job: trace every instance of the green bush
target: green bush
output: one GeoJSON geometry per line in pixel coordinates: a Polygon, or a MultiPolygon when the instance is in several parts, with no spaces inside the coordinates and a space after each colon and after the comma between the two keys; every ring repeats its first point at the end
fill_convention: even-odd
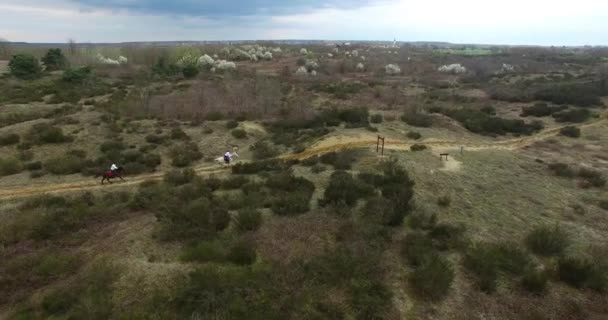
{"type": "Polygon", "coordinates": [[[546,104],[547,103],[542,102],[541,103],[537,103],[532,106],[528,107],[523,107],[521,116],[524,117],[531,116],[538,117],[542,117],[549,116],[564,109],[563,107],[551,107],[546,104]]]}
{"type": "Polygon", "coordinates": [[[254,246],[250,242],[242,241],[237,241],[230,249],[229,254],[228,252],[227,260],[235,264],[240,265],[249,265],[254,263],[257,257],[256,251],[254,246]]]}
{"type": "Polygon", "coordinates": [[[199,68],[195,65],[192,65],[191,64],[184,66],[182,69],[182,73],[185,78],[190,79],[196,77],[199,73],[200,72],[199,68]]]}
{"type": "Polygon", "coordinates": [[[547,273],[543,271],[539,271],[533,268],[527,269],[522,278],[522,286],[528,291],[537,294],[543,294],[546,290],[548,282],[548,277],[547,273]]]}
{"type": "Polygon", "coordinates": [[[526,238],[526,244],[531,251],[537,254],[545,256],[554,256],[561,255],[570,244],[570,238],[566,232],[558,226],[549,226],[545,225],[543,226],[537,227],[528,234],[526,238]]]}
{"type": "Polygon", "coordinates": [[[30,162],[25,164],[25,166],[24,166],[26,170],[31,171],[41,170],[42,168],[42,164],[40,161],[36,161],[34,162],[30,162]]]}
{"type": "Polygon", "coordinates": [[[164,181],[168,184],[175,186],[183,185],[191,182],[197,177],[195,171],[190,168],[179,170],[173,170],[166,173],[164,177],[164,181]]]}
{"type": "Polygon", "coordinates": [[[581,288],[587,286],[594,272],[594,266],[591,260],[586,258],[578,257],[561,257],[558,262],[558,272],[560,280],[561,280],[577,288],[581,288]]]}
{"type": "Polygon", "coordinates": [[[252,209],[243,209],[238,212],[236,219],[236,224],[238,229],[242,232],[252,231],[256,231],[262,225],[263,219],[261,214],[258,210],[252,209]]]}
{"type": "Polygon", "coordinates": [[[247,133],[245,130],[241,129],[235,129],[231,131],[232,136],[235,138],[239,139],[243,139],[247,138],[247,133]]]}
{"type": "Polygon", "coordinates": [[[451,199],[450,196],[446,195],[442,195],[444,196],[440,196],[437,200],[437,204],[441,207],[449,207],[451,203],[451,199]]]}
{"type": "Polygon", "coordinates": [[[238,121],[234,120],[228,120],[226,124],[226,128],[229,130],[237,128],[239,124],[238,121]]]}
{"type": "Polygon", "coordinates": [[[4,135],[0,135],[0,146],[5,146],[17,144],[20,142],[20,136],[17,134],[2,134],[4,135]]]}
{"type": "Polygon", "coordinates": [[[266,171],[279,171],[285,168],[286,164],[278,160],[272,159],[268,160],[258,161],[246,163],[238,163],[232,167],[232,173],[237,174],[255,174],[266,171]]]}
{"type": "Polygon", "coordinates": [[[45,161],[43,166],[46,171],[53,174],[60,175],[64,175],[80,173],[87,165],[87,161],[80,157],[73,155],[66,155],[48,159],[45,161]]]}
{"type": "Polygon", "coordinates": [[[411,139],[416,140],[420,139],[422,136],[419,132],[411,131],[410,130],[407,134],[407,137],[411,139]]]}
{"type": "Polygon", "coordinates": [[[465,229],[464,225],[456,225],[445,223],[439,223],[432,227],[429,233],[429,237],[432,239],[434,247],[441,250],[445,250],[450,249],[463,247],[465,243],[464,235],[465,229]]]}
{"type": "Polygon", "coordinates": [[[368,196],[374,193],[373,187],[355,178],[349,173],[342,171],[336,171],[331,175],[329,184],[324,193],[323,204],[344,204],[348,206],[352,206],[360,199],[368,196]]]}
{"type": "Polygon", "coordinates": [[[437,223],[437,214],[433,213],[434,214],[429,214],[423,211],[417,211],[412,214],[409,219],[409,226],[414,229],[418,229],[427,230],[432,229],[437,223]]]}
{"type": "Polygon", "coordinates": [[[575,176],[576,174],[575,170],[568,165],[563,163],[551,163],[553,164],[548,164],[548,169],[552,171],[555,175],[562,177],[566,177],[571,178],[575,176]]]}
{"type": "Polygon", "coordinates": [[[250,147],[250,149],[253,153],[253,158],[257,160],[272,158],[278,155],[278,150],[266,142],[262,141],[258,141],[250,147]]]}
{"type": "Polygon", "coordinates": [[[452,264],[446,259],[438,255],[429,255],[422,263],[421,265],[414,270],[410,276],[410,282],[414,291],[419,297],[423,299],[438,300],[444,298],[448,293],[452,285],[455,275],[452,264]]]}
{"type": "Polygon", "coordinates": [[[404,259],[412,266],[416,267],[421,265],[427,257],[427,256],[436,254],[436,250],[433,246],[432,240],[428,237],[422,232],[415,231],[408,233],[401,244],[401,254],[404,259]]]}
{"type": "Polygon", "coordinates": [[[161,135],[151,134],[150,134],[145,137],[146,142],[153,144],[161,144],[165,141],[166,137],[161,135]]]}
{"type": "MultiPolygon", "coordinates": [[[[63,81],[71,83],[82,83],[90,77],[92,73],[92,68],[88,67],[82,67],[74,69],[68,69],[64,71],[62,78],[63,81]]],[[[95,100],[89,100],[84,103],[91,105],[95,103],[95,100]]]]}
{"type": "Polygon", "coordinates": [[[406,123],[412,126],[419,127],[431,127],[433,123],[433,117],[430,115],[418,112],[407,112],[402,115],[401,120],[406,123]]]}
{"type": "Polygon", "coordinates": [[[465,267],[471,272],[475,274],[477,283],[480,289],[485,292],[495,292],[498,278],[501,272],[520,275],[531,265],[531,259],[526,252],[519,248],[517,244],[506,242],[493,244],[491,243],[479,243],[472,246],[466,251],[464,262],[465,267]]]}
{"type": "Polygon", "coordinates": [[[238,189],[249,182],[249,178],[242,176],[233,176],[226,179],[221,182],[221,188],[227,190],[234,189],[238,189]]]}
{"type": "Polygon", "coordinates": [[[206,241],[200,243],[196,245],[187,247],[182,253],[180,257],[181,261],[192,262],[221,262],[226,260],[227,253],[225,248],[225,244],[218,241],[206,241]]]}
{"type": "Polygon", "coordinates": [[[12,57],[8,65],[10,70],[11,75],[23,79],[34,79],[40,77],[42,70],[41,66],[38,60],[34,56],[27,54],[17,54],[12,57]]]}
{"type": "Polygon", "coordinates": [[[590,168],[583,167],[578,170],[578,176],[586,181],[580,185],[584,188],[595,187],[600,188],[606,185],[606,180],[603,176],[601,172],[590,168]]]}
{"type": "Polygon", "coordinates": [[[579,128],[572,126],[568,126],[561,129],[560,130],[560,135],[576,138],[580,137],[581,133],[581,131],[579,128]]]}
{"type": "Polygon", "coordinates": [[[338,153],[334,152],[331,152],[321,155],[319,159],[321,163],[331,165],[337,170],[350,170],[353,164],[356,160],[355,154],[351,151],[343,151],[338,153]]]}
{"type": "Polygon", "coordinates": [[[32,126],[27,135],[27,140],[35,144],[45,144],[62,143],[74,141],[72,137],[64,135],[63,131],[60,127],[55,127],[47,123],[40,123],[32,126]]]}
{"type": "Polygon", "coordinates": [[[591,112],[586,109],[573,109],[559,112],[553,114],[554,119],[558,122],[564,122],[579,123],[587,121],[591,116],[591,112]]]}
{"type": "Polygon", "coordinates": [[[426,150],[427,149],[426,145],[419,144],[415,144],[410,147],[410,150],[415,152],[420,151],[426,150]]]}
{"type": "Polygon", "coordinates": [[[217,233],[222,231],[227,228],[230,222],[230,216],[225,209],[206,198],[199,198],[186,204],[181,207],[163,209],[159,207],[156,213],[160,223],[159,235],[162,240],[204,240],[214,238],[217,233]]]}
{"type": "Polygon", "coordinates": [[[380,114],[373,114],[375,115],[371,115],[370,120],[371,124],[372,123],[378,124],[383,122],[383,116],[380,114]]]}
{"type": "Polygon", "coordinates": [[[67,59],[59,48],[55,48],[53,49],[49,49],[45,55],[41,60],[45,66],[47,71],[61,70],[61,69],[65,68],[68,63],[67,59]]]}
{"type": "Polygon", "coordinates": [[[23,169],[23,164],[18,160],[14,158],[0,158],[0,176],[6,176],[15,174],[19,173],[24,170],[23,169]]]}
{"type": "Polygon", "coordinates": [[[266,186],[271,189],[274,196],[271,204],[271,208],[275,214],[282,215],[292,215],[304,213],[309,211],[310,204],[310,200],[315,189],[314,183],[304,178],[294,176],[289,172],[282,172],[277,174],[270,176],[266,182],[266,186]]]}
{"type": "Polygon", "coordinates": [[[170,155],[172,161],[172,165],[176,167],[184,167],[188,166],[193,162],[201,159],[203,155],[199,150],[198,145],[189,141],[188,143],[184,143],[171,148],[169,155],[170,155]]]}
{"type": "Polygon", "coordinates": [[[191,139],[190,138],[182,129],[178,127],[174,127],[173,129],[172,127],[170,134],[170,138],[174,140],[183,140],[187,141],[191,139]]]}

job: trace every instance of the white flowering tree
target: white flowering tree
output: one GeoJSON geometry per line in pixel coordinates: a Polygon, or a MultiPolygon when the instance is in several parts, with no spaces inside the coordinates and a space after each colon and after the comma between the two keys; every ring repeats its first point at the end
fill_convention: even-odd
{"type": "Polygon", "coordinates": [[[394,64],[389,64],[385,66],[385,73],[388,75],[397,75],[401,73],[401,70],[399,66],[394,64]]]}
{"type": "Polygon", "coordinates": [[[460,64],[452,64],[448,65],[445,65],[438,68],[438,71],[445,73],[458,74],[466,73],[467,69],[463,66],[460,64]]]}

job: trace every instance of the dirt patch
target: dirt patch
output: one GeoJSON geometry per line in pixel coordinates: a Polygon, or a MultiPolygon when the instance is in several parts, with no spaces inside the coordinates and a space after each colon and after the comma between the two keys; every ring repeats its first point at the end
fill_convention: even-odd
{"type": "Polygon", "coordinates": [[[8,65],[9,61],[7,60],[0,60],[0,74],[7,73],[8,73],[9,69],[8,70],[8,65]]]}

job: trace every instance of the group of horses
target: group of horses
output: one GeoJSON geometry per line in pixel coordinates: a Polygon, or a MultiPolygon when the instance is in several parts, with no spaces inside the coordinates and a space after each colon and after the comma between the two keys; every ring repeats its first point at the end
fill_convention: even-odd
{"type": "MultiPolygon", "coordinates": [[[[106,180],[111,184],[113,179],[119,178],[121,181],[125,181],[123,177],[123,175],[125,171],[123,167],[119,166],[115,171],[107,171],[102,174],[101,173],[102,178],[101,182],[102,186],[106,180]]],[[[233,153],[229,153],[229,159],[227,162],[224,156],[214,159],[216,163],[217,162],[224,165],[228,165],[232,162],[234,158],[239,158],[239,155],[235,152],[231,152],[233,153]]]]}

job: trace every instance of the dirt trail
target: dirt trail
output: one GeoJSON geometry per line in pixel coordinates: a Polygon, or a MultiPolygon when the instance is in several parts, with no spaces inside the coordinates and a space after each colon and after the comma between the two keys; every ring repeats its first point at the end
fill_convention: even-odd
{"type": "MultiPolygon", "coordinates": [[[[545,130],[535,135],[503,140],[478,142],[428,139],[420,141],[385,140],[385,149],[392,150],[408,150],[413,143],[422,144],[432,148],[449,148],[460,149],[461,146],[470,151],[491,149],[514,150],[557,135],[562,127],[558,127],[545,130]]],[[[99,180],[90,178],[77,182],[55,184],[5,188],[0,188],[0,200],[4,200],[38,195],[79,191],[86,190],[93,190],[136,185],[149,180],[161,180],[165,172],[156,173],[129,177],[126,182],[117,182],[113,184],[100,185],[99,180]]],[[[368,147],[375,147],[376,143],[375,139],[356,137],[341,137],[341,139],[332,139],[322,140],[308,149],[298,154],[284,154],[277,158],[285,160],[302,160],[313,156],[341,150],[368,147]]],[[[194,168],[199,175],[207,175],[225,172],[231,168],[217,165],[203,166],[194,168]]],[[[590,127],[602,123],[607,119],[603,118],[578,126],[580,128],[590,127]]]]}

